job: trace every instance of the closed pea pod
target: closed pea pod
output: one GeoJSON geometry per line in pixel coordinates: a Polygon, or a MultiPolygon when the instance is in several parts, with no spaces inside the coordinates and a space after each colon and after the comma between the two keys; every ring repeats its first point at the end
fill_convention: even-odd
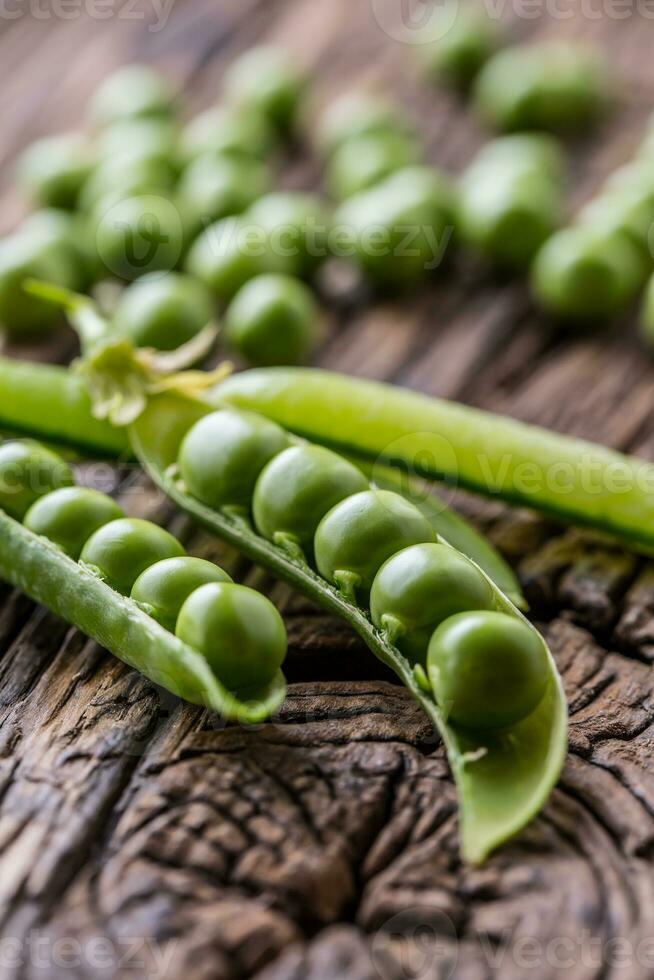
{"type": "Polygon", "coordinates": [[[463,612],[444,621],[435,631],[430,641],[428,655],[428,675],[441,709],[453,723],[476,730],[497,731],[520,722],[534,711],[545,694],[548,681],[548,664],[546,651],[536,632],[525,623],[501,612],[486,611],[482,612],[463,612]]]}
{"type": "Polygon", "coordinates": [[[48,538],[74,560],[78,559],[87,540],[101,527],[110,522],[124,517],[123,511],[111,497],[92,489],[71,486],[55,490],[40,498],[31,506],[24,519],[24,526],[33,532],[48,538]]]}
{"type": "Polygon", "coordinates": [[[437,543],[416,544],[399,552],[388,559],[378,572],[373,582],[370,599],[371,616],[374,624],[383,631],[393,643],[415,662],[424,660],[432,633],[438,625],[452,615],[469,610],[493,609],[495,605],[494,592],[488,580],[474,564],[447,545],[437,543]]]}
{"type": "Polygon", "coordinates": [[[391,555],[413,544],[434,541],[434,532],[428,521],[416,507],[399,494],[381,490],[368,490],[346,498],[326,514],[317,529],[314,541],[315,559],[320,575],[335,584],[344,595],[353,600],[357,593],[364,596],[369,592],[376,574],[381,566],[391,555]]]}
{"type": "Polygon", "coordinates": [[[232,581],[231,577],[222,569],[211,562],[199,558],[183,556],[165,559],[154,563],[143,571],[132,586],[131,597],[145,611],[165,628],[173,633],[182,606],[195,590],[206,584],[232,581]]]}
{"type": "Polygon", "coordinates": [[[225,338],[229,346],[243,356],[249,363],[257,365],[293,364],[302,363],[314,345],[317,333],[318,308],[311,291],[303,282],[290,276],[275,274],[254,277],[240,289],[227,309],[225,315],[225,338]]]}
{"type": "Polygon", "coordinates": [[[270,601],[254,590],[232,583],[205,584],[192,593],[181,608],[176,627],[176,635],[190,646],[204,654],[213,670],[231,690],[243,690],[255,685],[263,685],[272,679],[283,662],[286,652],[286,635],[282,619],[270,601]]]}
{"type": "Polygon", "coordinates": [[[289,445],[286,433],[275,424],[253,414],[227,409],[207,415],[190,428],[181,445],[178,460],[180,474],[189,492],[199,500],[212,507],[237,506],[249,508],[256,481],[265,464],[289,445]]]}
{"type": "Polygon", "coordinates": [[[73,486],[74,480],[71,469],[60,457],[43,446],[31,440],[15,440],[0,445],[0,507],[17,520],[21,520],[33,504],[40,498],[59,488],[73,486]]]}
{"type": "Polygon", "coordinates": [[[128,596],[136,580],[145,569],[156,562],[168,558],[184,556],[184,548],[168,531],[148,521],[132,518],[121,518],[104,525],[89,538],[82,549],[80,560],[113,589],[123,595],[128,596]]]}
{"type": "Polygon", "coordinates": [[[253,517],[258,531],[265,537],[283,547],[298,548],[308,557],[312,556],[314,536],[321,520],[330,509],[342,500],[354,494],[368,489],[368,482],[358,468],[335,453],[321,446],[304,445],[290,447],[272,459],[260,474],[254,490],[253,503],[253,517]]]}

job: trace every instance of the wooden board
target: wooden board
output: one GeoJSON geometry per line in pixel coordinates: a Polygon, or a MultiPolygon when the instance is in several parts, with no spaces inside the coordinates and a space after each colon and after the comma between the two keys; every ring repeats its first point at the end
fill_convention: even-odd
{"type": "MultiPolygon", "coordinates": [[[[455,794],[442,752],[421,714],[343,625],[324,616],[177,516],[137,474],[89,464],[84,475],[104,488],[116,488],[130,513],[165,520],[195,553],[217,557],[245,581],[263,588],[280,603],[290,632],[290,695],[278,718],[252,731],[225,727],[213,716],[166,698],[115,660],[18,595],[2,591],[0,611],[0,969],[3,978],[192,977],[196,980],[410,980],[414,978],[646,978],[654,975],[654,679],[654,569],[650,563],[525,513],[457,497],[514,563],[563,673],[571,707],[571,751],[561,783],[539,820],[481,869],[462,868],[457,855],[455,794]]],[[[430,159],[457,173],[484,139],[462,102],[425,86],[412,72],[409,46],[393,41],[382,27],[393,0],[177,0],[163,27],[150,3],[72,6],[0,18],[0,182],[2,226],[11,228],[22,208],[12,189],[12,161],[20,147],[38,135],[80,125],[86,99],[100,77],[120,62],[146,58],[160,64],[186,89],[192,110],[216,99],[224,67],[237,52],[262,39],[282,43],[315,74],[316,105],[355,84],[373,85],[399,99],[426,137],[430,159]]],[[[393,381],[598,440],[652,458],[654,367],[635,339],[634,318],[580,335],[560,333],[533,311],[522,283],[501,282],[462,260],[444,278],[403,301],[332,308],[320,365],[393,381]]],[[[515,37],[585,36],[603,45],[622,86],[619,107],[600,131],[571,145],[571,207],[589,197],[605,175],[629,157],[654,103],[654,21],[644,5],[558,4],[574,16],[558,18],[539,5],[517,3],[506,15],[515,37]]],[[[307,148],[300,147],[282,176],[286,186],[315,187],[320,173],[307,148]]],[[[30,354],[66,361],[72,353],[71,337],[61,334],[54,346],[30,354]]]]}

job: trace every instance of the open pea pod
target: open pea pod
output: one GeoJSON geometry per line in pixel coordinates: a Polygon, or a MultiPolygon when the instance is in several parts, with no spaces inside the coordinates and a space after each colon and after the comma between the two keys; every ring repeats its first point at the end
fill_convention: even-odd
{"type": "Polygon", "coordinates": [[[271,368],[246,371],[224,380],[210,397],[262,414],[293,432],[353,456],[415,472],[430,480],[445,481],[477,493],[527,507],[573,524],[590,527],[613,536],[647,554],[654,553],[654,465],[646,460],[624,455],[588,441],[567,436],[502,416],[388,384],[349,377],[319,369],[297,368],[271,368]]]}
{"type": "MultiPolygon", "coordinates": [[[[545,696],[531,715],[501,733],[492,735],[464,733],[448,722],[438,706],[423,671],[412,666],[399,650],[373,625],[367,613],[347,599],[303,561],[261,537],[246,518],[228,511],[211,509],[189,495],[175,473],[180,444],[192,425],[215,407],[205,401],[168,392],[150,398],[142,414],[128,427],[133,452],[158,486],[182,509],[236,548],[350,624],[378,658],[390,667],[422,706],[443,739],[459,793],[461,816],[461,837],[463,857],[474,864],[484,860],[490,852],[524,827],[541,809],[558,778],[566,750],[567,711],[559,676],[551,654],[546,650],[549,675],[545,696]]],[[[517,609],[486,575],[493,588],[496,610],[523,619],[517,609]]]]}
{"type": "MultiPolygon", "coordinates": [[[[131,451],[125,430],[93,416],[91,400],[81,374],[59,366],[22,361],[0,357],[0,427],[8,431],[71,447],[86,455],[109,457],[128,457],[131,451]]],[[[409,496],[425,514],[436,531],[461,552],[474,560],[520,608],[526,607],[517,578],[510,567],[488,540],[468,523],[443,504],[439,497],[415,492],[411,479],[391,469],[359,460],[358,465],[381,486],[409,496]]]]}
{"type": "Polygon", "coordinates": [[[80,630],[127,664],[163,688],[188,701],[215,710],[227,719],[253,724],[260,723],[276,711],[284,700],[286,687],[283,675],[280,671],[265,688],[254,688],[239,692],[231,692],[220,683],[203,656],[175,637],[142,611],[136,603],[118,593],[85,567],[71,559],[46,539],[31,532],[0,509],[0,577],[80,630]]]}

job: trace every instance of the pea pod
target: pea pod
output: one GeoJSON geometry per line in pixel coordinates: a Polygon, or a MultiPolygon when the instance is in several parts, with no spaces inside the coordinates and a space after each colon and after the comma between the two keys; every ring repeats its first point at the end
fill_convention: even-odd
{"type": "MultiPolygon", "coordinates": [[[[473,734],[450,725],[436,700],[424,671],[414,667],[384,633],[373,626],[367,612],[318,575],[300,556],[261,537],[242,513],[232,508],[213,509],[191,496],[179,479],[177,465],[180,447],[190,429],[213,408],[208,403],[171,393],[151,397],[143,413],[129,427],[131,443],[137,458],[162,490],[180,507],[243,553],[348,622],[357,631],[373,653],[396,673],[442,735],[460,795],[462,853],[467,860],[477,863],[531,820],[543,805],[557,779],[566,749],[566,706],[556,668],[543,640],[528,626],[547,667],[546,693],[537,708],[527,717],[501,733],[473,734]]],[[[495,610],[528,625],[514,605],[484,576],[492,593],[495,610]]]]}
{"type": "Polygon", "coordinates": [[[378,382],[360,380],[317,369],[277,368],[252,370],[226,379],[210,397],[262,414],[298,434],[354,456],[415,472],[430,480],[443,480],[480,494],[534,509],[562,520],[610,534],[645,553],[654,553],[654,464],[622,454],[584,440],[566,436],[508,418],[378,382]],[[365,424],[353,425],[352,419],[365,419],[365,424]]]}
{"type": "MultiPolygon", "coordinates": [[[[131,451],[125,431],[93,417],[90,399],[82,378],[69,370],[53,365],[0,358],[0,426],[13,432],[31,435],[73,447],[87,454],[106,457],[130,457],[131,451]]],[[[516,604],[522,607],[524,603],[515,575],[493,546],[466,521],[448,508],[436,496],[419,493],[412,480],[390,468],[358,461],[368,477],[373,475],[378,486],[406,494],[428,515],[434,529],[460,551],[472,558],[516,604]]]]}
{"type": "Polygon", "coordinates": [[[67,556],[53,544],[32,532],[0,510],[0,577],[80,630],[125,663],[168,691],[193,703],[203,705],[220,713],[223,717],[246,723],[259,723],[275,711],[284,699],[286,689],[280,672],[266,689],[247,691],[247,700],[241,700],[220,682],[203,656],[162,627],[133,601],[118,594],[90,571],[67,556]]]}

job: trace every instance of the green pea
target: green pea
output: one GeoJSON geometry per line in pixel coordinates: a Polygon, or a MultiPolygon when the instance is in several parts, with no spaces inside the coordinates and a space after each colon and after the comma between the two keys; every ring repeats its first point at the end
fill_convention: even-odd
{"type": "Polygon", "coordinates": [[[328,166],[327,181],[331,194],[339,200],[343,200],[376,184],[393,172],[419,161],[421,153],[416,141],[402,132],[378,131],[351,138],[346,141],[333,152],[328,166]]]}
{"type": "Polygon", "coordinates": [[[123,511],[112,498],[103,493],[90,489],[78,487],[64,487],[39,498],[30,508],[24,519],[24,525],[34,533],[45,537],[58,546],[70,557],[76,561],[79,557],[84,545],[94,532],[110,522],[124,517],[123,511]]]}
{"type": "Polygon", "coordinates": [[[314,542],[316,565],[321,575],[334,584],[349,598],[354,600],[356,593],[367,595],[382,564],[395,553],[414,544],[434,541],[434,532],[427,518],[410,502],[398,494],[389,491],[369,490],[351,496],[337,504],[325,515],[317,529],[314,542]]]}
{"type": "Polygon", "coordinates": [[[640,335],[646,346],[650,350],[654,349],[654,276],[649,281],[645,294],[641,313],[640,328],[640,335]]]}
{"type": "Polygon", "coordinates": [[[69,287],[75,291],[83,291],[93,282],[97,263],[83,218],[78,214],[62,209],[48,208],[31,213],[20,226],[20,237],[31,240],[35,249],[45,248],[56,253],[58,262],[65,268],[69,267],[66,276],[69,287]]]}
{"type": "Polygon", "coordinates": [[[499,41],[499,31],[481,4],[462,4],[454,0],[449,1],[432,11],[422,41],[418,36],[415,49],[418,60],[426,74],[437,79],[443,78],[457,87],[467,87],[497,48],[499,41]]]}
{"type": "Polygon", "coordinates": [[[248,157],[265,161],[274,151],[276,146],[275,132],[264,114],[253,107],[233,106],[215,106],[203,112],[190,121],[182,135],[182,148],[184,157],[189,161],[206,153],[234,155],[239,158],[248,157]]]}
{"type": "Polygon", "coordinates": [[[122,279],[131,280],[156,271],[169,271],[178,264],[184,247],[184,230],[178,209],[168,198],[152,194],[125,198],[110,206],[97,219],[95,238],[98,255],[107,272],[122,279]]]}
{"type": "Polygon", "coordinates": [[[513,174],[536,173],[557,182],[563,181],[565,173],[565,158],[559,141],[555,137],[542,133],[518,133],[495,138],[484,145],[467,168],[463,180],[504,175],[507,171],[513,174]]]}
{"type": "Polygon", "coordinates": [[[534,711],[545,695],[549,677],[547,653],[539,636],[527,623],[500,612],[479,611],[461,613],[446,620],[436,629],[429,644],[428,659],[428,675],[439,705],[450,721],[463,727],[485,731],[498,731],[520,722],[534,711]]]}
{"type": "Polygon", "coordinates": [[[154,273],[136,280],[127,286],[120,298],[114,311],[113,326],[117,332],[130,338],[136,347],[150,347],[163,351],[174,350],[195,337],[212,320],[213,306],[210,293],[202,283],[192,277],[174,273],[154,273]]]}
{"type": "Polygon", "coordinates": [[[399,110],[379,98],[364,92],[351,92],[340,97],[328,106],[320,120],[317,132],[316,140],[322,153],[329,156],[348,140],[380,133],[403,133],[410,136],[409,128],[399,110]]]}
{"type": "Polygon", "coordinates": [[[179,205],[187,212],[192,227],[202,228],[225,217],[242,213],[270,188],[270,175],[266,166],[256,159],[209,153],[197,157],[183,173],[178,188],[179,205]]]}
{"type": "Polygon", "coordinates": [[[475,84],[475,105],[484,122],[502,130],[538,129],[549,130],[577,130],[594,121],[607,104],[609,71],[595,50],[574,42],[547,41],[539,44],[515,46],[496,53],[480,71],[475,84]]]}
{"type": "Polygon", "coordinates": [[[304,283],[289,276],[268,274],[255,277],[243,286],[233,299],[225,314],[225,341],[251,364],[267,366],[302,363],[316,342],[318,309],[312,293],[304,283]]]}
{"type": "Polygon", "coordinates": [[[287,434],[274,423],[254,414],[226,409],[205,416],[192,426],[182,442],[178,459],[180,473],[189,493],[215,510],[226,506],[244,506],[249,509],[255,484],[262,469],[270,459],[288,446],[287,434]]]}
{"type": "Polygon", "coordinates": [[[142,572],[133,585],[131,596],[147,613],[169,631],[174,632],[180,610],[190,595],[201,586],[211,583],[232,582],[231,576],[211,562],[195,557],[174,557],[157,562],[142,572]]]}
{"type": "Polygon", "coordinates": [[[73,473],[63,459],[43,446],[30,440],[17,440],[3,443],[0,447],[0,507],[13,518],[22,521],[29,508],[40,498],[59,488],[74,485],[73,473]]]}
{"type": "Polygon", "coordinates": [[[122,118],[111,124],[99,134],[97,141],[98,150],[102,159],[110,158],[114,159],[123,157],[126,153],[133,159],[155,159],[166,162],[174,172],[178,170],[180,153],[178,131],[172,120],[164,117],[151,117],[122,118]]]}
{"type": "Polygon", "coordinates": [[[191,594],[182,607],[176,624],[176,635],[186,644],[204,655],[216,676],[231,690],[241,690],[263,686],[270,682],[284,661],[287,645],[285,626],[277,610],[267,598],[252,589],[233,583],[215,583],[202,586],[191,594]]]}
{"type": "Polygon", "coordinates": [[[288,132],[295,124],[306,83],[303,75],[293,64],[287,52],[273,47],[257,47],[246,52],[233,63],[225,75],[224,90],[227,101],[235,105],[241,105],[257,109],[277,128],[288,132]]]}
{"type": "Polygon", "coordinates": [[[445,180],[436,170],[414,167],[399,171],[377,185],[348,199],[334,214],[331,239],[334,254],[353,258],[372,281],[381,288],[408,287],[425,278],[441,265],[453,233],[452,208],[454,197],[445,180]]]}
{"type": "Polygon", "coordinates": [[[40,206],[70,209],[75,207],[81,187],[91,171],[93,161],[91,152],[84,137],[78,134],[67,134],[41,139],[30,145],[20,158],[17,169],[19,182],[23,185],[33,202],[40,206]]]}
{"type": "Polygon", "coordinates": [[[323,203],[316,195],[300,192],[289,191],[272,193],[262,196],[245,214],[245,221],[253,238],[262,248],[263,271],[273,272],[300,277],[308,276],[326,255],[327,217],[323,203]]]}
{"type": "Polygon", "coordinates": [[[630,188],[618,189],[612,188],[607,190],[587,204],[577,216],[577,223],[604,237],[617,235],[627,237],[642,255],[643,277],[651,269],[652,259],[650,248],[650,236],[654,221],[654,188],[636,185],[630,188]]]}
{"type": "Polygon", "coordinates": [[[337,454],[321,446],[304,445],[290,447],[273,458],[262,471],[256,483],[253,499],[253,516],[257,530],[265,537],[279,545],[290,545],[292,549],[298,547],[310,558],[312,554],[314,537],[319,524],[327,512],[345,498],[368,489],[367,481],[359,469],[337,454]]]}
{"type": "Polygon", "coordinates": [[[263,259],[266,249],[252,232],[242,217],[233,216],[211,224],[193,243],[184,262],[186,271],[200,280],[208,287],[218,301],[228,302],[246,282],[263,271],[263,259]]]}
{"type": "Polygon", "coordinates": [[[135,64],[121,68],[106,78],[96,91],[90,103],[90,114],[96,125],[105,126],[127,117],[142,117],[165,116],[171,113],[173,97],[169,84],[161,74],[149,66],[135,64]]]}
{"type": "Polygon", "coordinates": [[[127,197],[140,194],[157,193],[167,196],[171,193],[174,175],[171,162],[158,155],[134,155],[123,152],[108,158],[93,171],[80,192],[79,205],[82,211],[91,212],[96,209],[108,206],[107,202],[112,203],[127,197]]]}
{"type": "Polygon", "coordinates": [[[556,233],[543,246],[536,256],[532,268],[532,289],[537,300],[545,310],[560,317],[581,319],[610,317],[624,309],[635,297],[642,283],[643,270],[642,257],[635,246],[624,236],[598,234],[587,228],[572,227],[556,233]]]}
{"type": "Polygon", "coordinates": [[[388,559],[376,575],[371,589],[370,606],[373,623],[414,662],[424,661],[434,629],[450,616],[469,610],[494,609],[494,589],[480,570],[471,562],[449,546],[436,543],[426,543],[408,547],[388,559]]]}
{"type": "Polygon", "coordinates": [[[24,234],[20,232],[0,240],[0,323],[11,336],[19,340],[44,334],[61,322],[61,313],[54,304],[29,295],[24,289],[25,280],[31,278],[43,280],[72,289],[77,283],[76,276],[78,272],[69,251],[38,235],[24,234]]]}
{"type": "Polygon", "coordinates": [[[500,265],[515,270],[526,268],[538,250],[562,222],[563,216],[562,192],[559,186],[548,177],[535,172],[499,172],[493,167],[486,177],[470,174],[460,185],[458,220],[457,228],[463,240],[500,265]]]}
{"type": "Polygon", "coordinates": [[[168,532],[157,525],[143,519],[121,518],[104,525],[92,534],[81,551],[80,560],[107,584],[122,595],[129,596],[136,579],[151,565],[164,559],[184,556],[184,550],[179,542],[168,532]]]}

